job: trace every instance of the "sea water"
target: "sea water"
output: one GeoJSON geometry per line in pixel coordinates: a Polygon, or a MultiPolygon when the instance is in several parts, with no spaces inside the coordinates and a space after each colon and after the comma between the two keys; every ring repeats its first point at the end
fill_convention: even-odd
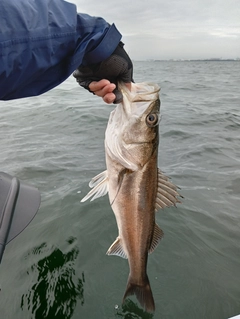
{"type": "Polygon", "coordinates": [[[41,96],[0,103],[0,169],[40,189],[42,201],[38,214],[24,232],[7,245],[0,268],[0,318],[7,319],[116,319],[120,318],[193,319],[226,319],[240,313],[240,92],[240,61],[156,61],[142,62],[134,62],[134,82],[151,81],[161,85],[161,108],[159,166],[181,190],[184,198],[179,206],[159,211],[156,216],[157,222],[164,231],[165,236],[148,261],[148,273],[156,305],[155,315],[144,313],[134,297],[128,299],[125,305],[120,305],[125,289],[129,271],[127,261],[115,256],[106,256],[106,251],[117,236],[116,222],[107,195],[92,202],[79,203],[89,190],[88,183],[92,177],[105,169],[104,136],[109,114],[115,105],[108,105],[78,86],[72,77],[55,89],[41,96]]]}

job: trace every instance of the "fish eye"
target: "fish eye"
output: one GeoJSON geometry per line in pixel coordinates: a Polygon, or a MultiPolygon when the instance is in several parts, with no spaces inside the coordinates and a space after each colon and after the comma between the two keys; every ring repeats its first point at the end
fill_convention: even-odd
{"type": "Polygon", "coordinates": [[[149,127],[153,127],[157,125],[159,121],[159,119],[158,114],[154,113],[151,113],[147,115],[146,119],[146,123],[149,127]]]}

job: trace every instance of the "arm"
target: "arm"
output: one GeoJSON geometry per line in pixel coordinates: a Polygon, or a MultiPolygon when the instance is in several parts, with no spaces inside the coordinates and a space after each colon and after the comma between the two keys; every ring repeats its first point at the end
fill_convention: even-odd
{"type": "Polygon", "coordinates": [[[90,16],[85,14],[77,14],[75,5],[62,0],[40,0],[36,1],[30,0],[1,0],[0,7],[0,100],[7,100],[42,94],[63,82],[68,77],[81,65],[88,65],[94,63],[99,63],[110,56],[116,48],[121,38],[121,35],[113,24],[111,27],[104,19],[90,16]]]}

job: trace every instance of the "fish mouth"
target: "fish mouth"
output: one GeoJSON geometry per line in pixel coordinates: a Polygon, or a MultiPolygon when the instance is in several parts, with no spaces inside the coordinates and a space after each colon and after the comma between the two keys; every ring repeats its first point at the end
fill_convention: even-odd
{"type": "Polygon", "coordinates": [[[134,83],[131,84],[131,91],[123,82],[119,82],[118,87],[118,89],[122,92],[123,96],[123,101],[121,105],[124,112],[127,116],[131,116],[132,114],[136,114],[140,116],[146,111],[149,106],[149,104],[153,104],[154,103],[159,99],[158,92],[160,91],[160,87],[157,85],[158,84],[145,82],[136,84],[134,83]]]}
{"type": "Polygon", "coordinates": [[[126,86],[124,82],[120,81],[119,83],[118,81],[118,89],[127,94],[130,101],[133,102],[152,101],[154,100],[153,96],[157,94],[160,90],[160,86],[155,83],[148,82],[144,82],[136,84],[137,83],[131,83],[131,90],[126,86]],[[145,90],[142,89],[144,88],[145,90]]]}

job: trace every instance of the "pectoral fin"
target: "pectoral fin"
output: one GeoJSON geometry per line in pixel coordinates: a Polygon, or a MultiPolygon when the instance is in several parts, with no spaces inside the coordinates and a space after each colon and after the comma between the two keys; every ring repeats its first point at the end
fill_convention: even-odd
{"type": "Polygon", "coordinates": [[[94,177],[92,179],[89,184],[90,187],[93,188],[81,201],[81,202],[85,202],[87,200],[92,197],[91,201],[95,200],[95,199],[105,195],[108,193],[108,181],[107,170],[106,170],[94,177]]]}
{"type": "Polygon", "coordinates": [[[152,253],[157,246],[160,240],[163,238],[164,234],[163,232],[157,224],[155,224],[153,236],[150,248],[148,252],[149,254],[152,253]]]}
{"type": "Polygon", "coordinates": [[[127,259],[128,258],[122,246],[121,240],[118,236],[117,238],[112,245],[111,245],[106,254],[109,255],[116,255],[123,258],[127,259]]]}
{"type": "Polygon", "coordinates": [[[181,203],[181,202],[178,198],[178,197],[182,197],[177,191],[178,187],[169,181],[168,177],[167,177],[162,173],[160,169],[158,169],[158,188],[156,202],[156,211],[161,208],[169,207],[172,206],[176,206],[176,203],[181,203]]]}

